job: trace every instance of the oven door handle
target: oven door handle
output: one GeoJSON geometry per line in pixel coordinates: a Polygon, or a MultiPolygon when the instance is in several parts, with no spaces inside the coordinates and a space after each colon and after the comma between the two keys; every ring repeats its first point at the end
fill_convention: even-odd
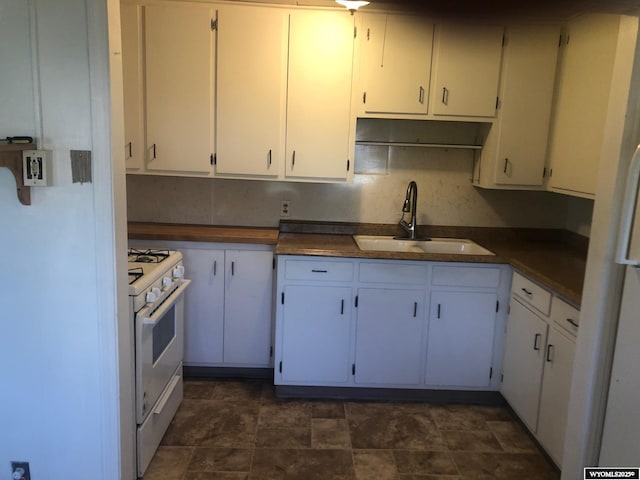
{"type": "Polygon", "coordinates": [[[147,309],[141,310],[140,315],[141,319],[144,325],[155,325],[163,316],[174,304],[176,299],[183,293],[186,288],[191,282],[190,280],[183,280],[183,283],[171,293],[160,306],[157,310],[154,311],[152,315],[149,316],[146,311],[147,309]]]}
{"type": "Polygon", "coordinates": [[[153,411],[153,415],[158,415],[162,413],[166,404],[173,393],[177,384],[181,379],[180,375],[175,375],[170,382],[168,386],[165,390],[164,394],[158,401],[156,406],[153,411]]]}

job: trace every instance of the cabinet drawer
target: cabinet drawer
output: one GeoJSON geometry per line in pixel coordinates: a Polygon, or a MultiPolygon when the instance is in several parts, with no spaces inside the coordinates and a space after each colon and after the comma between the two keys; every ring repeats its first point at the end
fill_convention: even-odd
{"type": "Polygon", "coordinates": [[[551,318],[558,326],[572,335],[576,337],[578,330],[580,311],[566,302],[557,297],[553,297],[551,304],[551,318]]]}
{"type": "Polygon", "coordinates": [[[416,285],[422,285],[426,284],[428,267],[425,265],[413,265],[385,263],[363,263],[360,265],[359,278],[360,282],[381,283],[409,284],[416,285]]]}
{"type": "Polygon", "coordinates": [[[433,270],[433,275],[432,284],[439,286],[477,287],[498,287],[500,280],[500,268],[466,267],[435,266],[433,270]]]}
{"type": "Polygon", "coordinates": [[[288,280],[312,280],[319,281],[348,282],[352,280],[353,276],[353,263],[349,262],[329,262],[320,260],[316,261],[312,260],[289,260],[285,262],[285,278],[288,280]]]}
{"type": "Polygon", "coordinates": [[[549,315],[551,300],[551,292],[545,289],[534,282],[514,271],[512,283],[512,293],[519,297],[525,302],[541,312],[545,315],[549,315]]]}

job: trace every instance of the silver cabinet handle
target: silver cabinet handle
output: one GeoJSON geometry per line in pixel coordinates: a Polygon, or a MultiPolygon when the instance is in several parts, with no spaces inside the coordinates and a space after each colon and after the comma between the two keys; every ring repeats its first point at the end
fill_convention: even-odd
{"type": "Polygon", "coordinates": [[[342,299],[341,302],[341,315],[344,315],[344,299],[342,299]]]}
{"type": "Polygon", "coordinates": [[[235,261],[232,261],[231,264],[231,275],[233,276],[235,273],[235,261]]]}
{"type": "Polygon", "coordinates": [[[440,319],[441,317],[441,304],[438,304],[437,307],[437,318],[440,319]]]}
{"type": "Polygon", "coordinates": [[[424,95],[425,91],[422,85],[421,87],[420,85],[419,90],[419,103],[424,104],[424,95]]]}

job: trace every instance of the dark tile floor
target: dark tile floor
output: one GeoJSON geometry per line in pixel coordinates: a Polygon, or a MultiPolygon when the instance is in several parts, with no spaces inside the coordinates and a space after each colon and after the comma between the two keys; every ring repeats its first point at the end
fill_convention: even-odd
{"type": "Polygon", "coordinates": [[[285,400],[275,399],[271,384],[251,381],[185,381],[185,398],[169,428],[143,480],[481,480],[490,479],[509,480],[558,479],[558,475],[506,408],[493,406],[443,405],[421,403],[285,400]]]}

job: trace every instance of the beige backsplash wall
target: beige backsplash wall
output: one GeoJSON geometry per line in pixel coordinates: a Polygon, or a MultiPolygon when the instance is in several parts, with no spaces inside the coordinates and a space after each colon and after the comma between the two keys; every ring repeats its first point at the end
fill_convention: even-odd
{"type": "Polygon", "coordinates": [[[466,150],[453,150],[410,148],[379,148],[375,151],[358,150],[355,160],[362,170],[363,165],[386,166],[386,174],[357,174],[352,185],[191,178],[133,175],[127,176],[128,217],[130,221],[140,221],[228,225],[277,226],[280,219],[280,204],[283,199],[291,202],[291,219],[385,223],[398,222],[407,185],[411,179],[418,183],[418,224],[568,228],[584,235],[589,235],[584,219],[591,216],[589,206],[562,195],[540,192],[484,190],[473,187],[470,182],[474,152],[466,150]],[[576,215],[575,221],[569,221],[568,214],[576,215]]]}

